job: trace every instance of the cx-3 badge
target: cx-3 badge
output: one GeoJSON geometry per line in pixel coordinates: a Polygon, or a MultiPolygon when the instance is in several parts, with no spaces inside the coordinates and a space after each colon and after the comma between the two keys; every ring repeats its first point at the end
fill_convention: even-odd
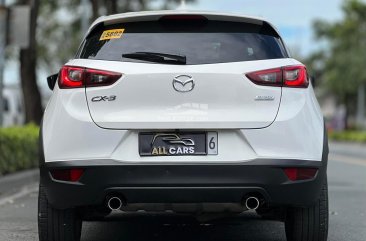
{"type": "Polygon", "coordinates": [[[188,92],[193,90],[195,85],[194,81],[192,76],[186,75],[181,75],[174,77],[173,82],[173,87],[176,91],[181,92],[188,92]]]}

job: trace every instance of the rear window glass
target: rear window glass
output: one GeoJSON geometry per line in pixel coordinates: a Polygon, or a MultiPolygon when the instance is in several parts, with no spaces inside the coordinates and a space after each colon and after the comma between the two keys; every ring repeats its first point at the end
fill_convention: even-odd
{"type": "Polygon", "coordinates": [[[157,21],[124,23],[105,26],[101,25],[96,27],[87,37],[79,52],[78,58],[87,59],[129,62],[140,62],[153,63],[145,61],[127,58],[123,58],[122,54],[138,52],[154,52],[186,56],[186,65],[235,62],[257,60],[286,58],[287,54],[280,38],[274,30],[268,24],[260,25],[234,22],[218,21],[202,21],[157,21]]]}

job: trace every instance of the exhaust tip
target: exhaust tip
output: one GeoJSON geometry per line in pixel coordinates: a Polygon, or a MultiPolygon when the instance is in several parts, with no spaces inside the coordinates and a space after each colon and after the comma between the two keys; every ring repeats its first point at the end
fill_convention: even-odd
{"type": "Polygon", "coordinates": [[[111,197],[108,201],[108,203],[107,203],[110,210],[120,210],[123,204],[121,199],[118,197],[111,197]]]}
{"type": "Polygon", "coordinates": [[[259,199],[256,197],[255,197],[251,196],[253,197],[248,197],[245,201],[245,205],[248,210],[254,210],[258,209],[258,208],[260,204],[259,199]]]}

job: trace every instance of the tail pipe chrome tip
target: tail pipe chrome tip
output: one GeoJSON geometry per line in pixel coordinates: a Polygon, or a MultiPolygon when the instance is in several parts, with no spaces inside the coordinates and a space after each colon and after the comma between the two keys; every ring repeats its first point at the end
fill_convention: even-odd
{"type": "Polygon", "coordinates": [[[109,198],[107,204],[109,209],[113,211],[116,210],[120,210],[123,204],[123,203],[120,197],[114,196],[109,198]]]}
{"type": "Polygon", "coordinates": [[[258,198],[253,196],[251,196],[245,199],[245,207],[249,210],[254,210],[258,209],[259,205],[260,207],[260,202],[258,198]]]}

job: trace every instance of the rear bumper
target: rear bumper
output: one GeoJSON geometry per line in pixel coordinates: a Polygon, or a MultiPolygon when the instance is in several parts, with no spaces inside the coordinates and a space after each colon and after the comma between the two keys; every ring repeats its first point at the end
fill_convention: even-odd
{"type": "Polygon", "coordinates": [[[65,208],[94,205],[103,205],[107,196],[113,194],[123,195],[128,203],[240,203],[245,196],[251,193],[258,193],[264,197],[269,206],[308,206],[315,202],[318,198],[323,181],[326,176],[326,154],[323,161],[285,160],[258,159],[252,161],[235,164],[196,164],[192,165],[186,164],[152,165],[141,164],[133,165],[110,160],[86,161],[69,161],[45,163],[41,166],[41,180],[46,187],[47,196],[51,205],[57,208],[65,208]],[[78,183],[55,181],[48,172],[53,169],[79,167],[86,169],[78,183]],[[284,167],[314,167],[320,169],[314,179],[303,181],[289,181],[282,169],[284,167]]]}

